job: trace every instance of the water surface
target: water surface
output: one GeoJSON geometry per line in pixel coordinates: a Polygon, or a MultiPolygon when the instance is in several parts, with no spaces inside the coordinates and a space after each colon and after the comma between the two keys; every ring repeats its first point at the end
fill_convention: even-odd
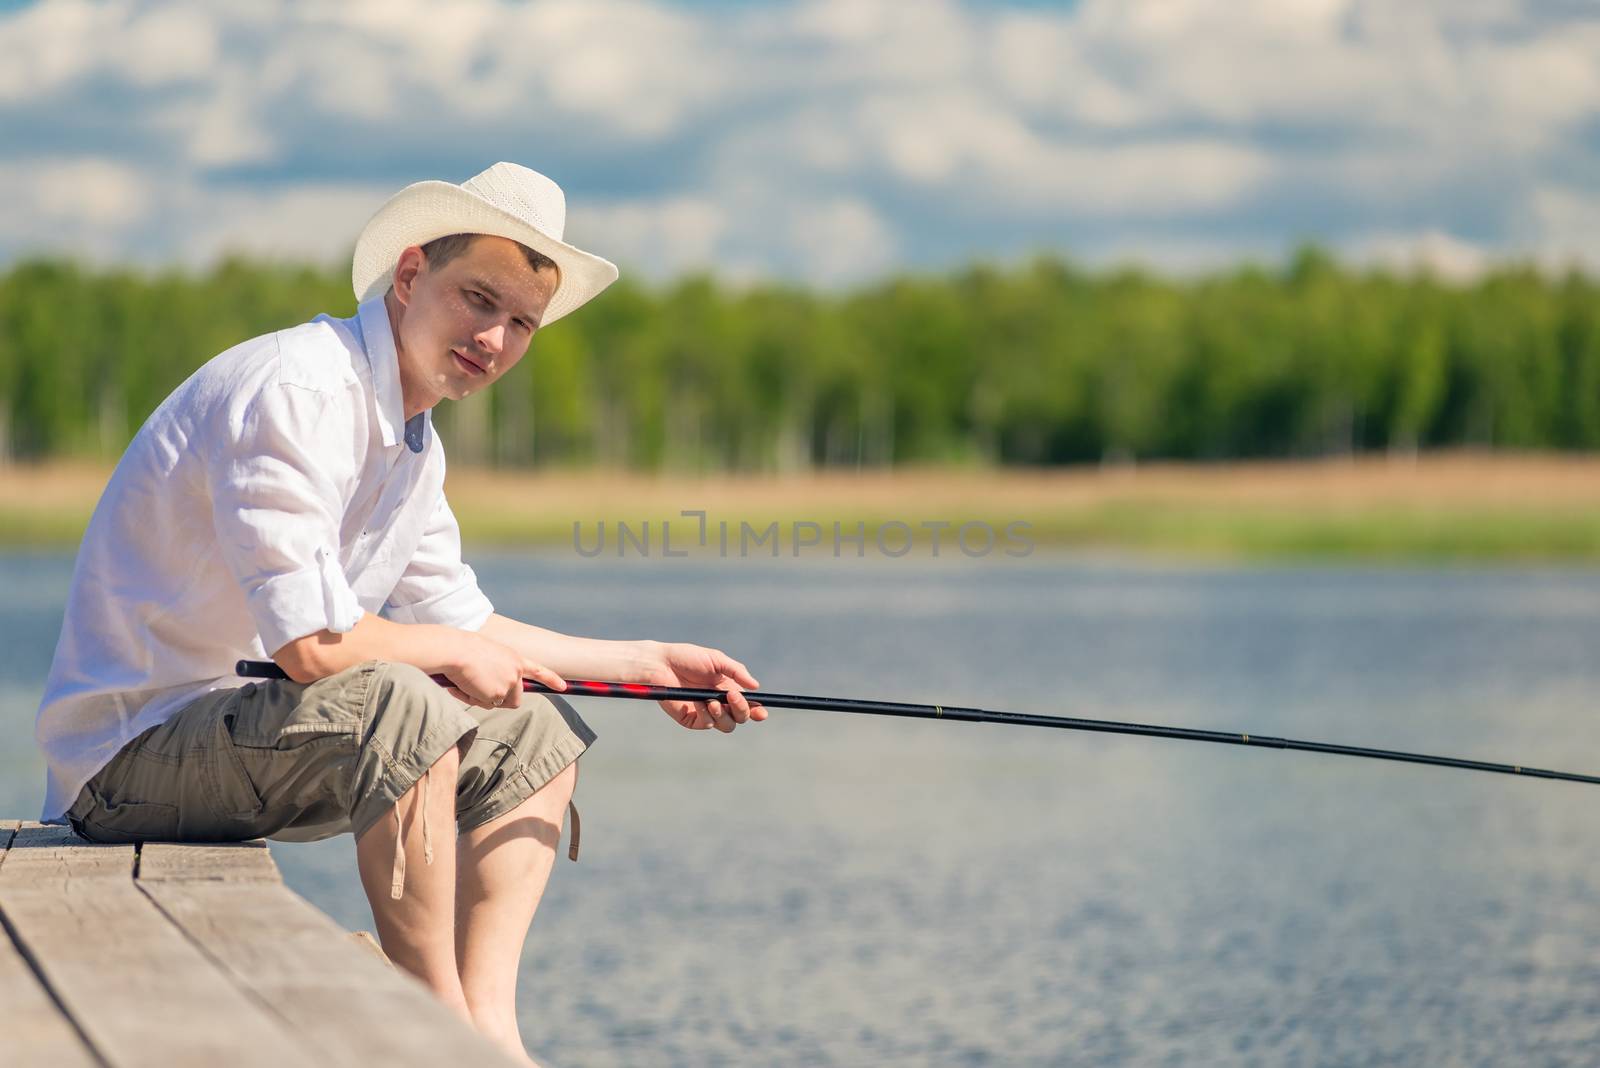
{"type": "MultiPolygon", "coordinates": [[[[560,860],[528,946],[521,1000],[525,1038],[549,1065],[938,1064],[1196,1065],[1593,1064],[1600,1029],[1600,789],[1467,772],[1188,743],[789,711],[729,736],[681,731],[652,705],[581,703],[601,738],[585,759],[578,796],[585,827],[582,862],[560,860]]],[[[500,610],[578,634],[675,638],[719,644],[748,662],[768,688],[1225,728],[1594,772],[1600,768],[1600,574],[1549,570],[1237,570],[1078,560],[715,562],[487,556],[478,571],[500,610]]],[[[0,723],[0,812],[33,814],[40,789],[30,723],[59,621],[71,560],[59,555],[0,555],[0,723]]],[[[274,849],[290,884],[348,927],[371,927],[346,840],[274,849]]]]}

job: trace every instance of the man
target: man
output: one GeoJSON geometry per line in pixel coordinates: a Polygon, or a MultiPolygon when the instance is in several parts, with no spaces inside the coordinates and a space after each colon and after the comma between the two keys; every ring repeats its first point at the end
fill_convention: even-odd
{"type": "Polygon", "coordinates": [[[424,181],[399,192],[367,224],[356,245],[353,281],[360,307],[351,319],[327,318],[245,342],[211,360],[173,393],[142,427],[115,470],[81,544],[63,627],[36,725],[49,770],[44,819],[66,818],[80,835],[96,841],[277,839],[312,840],[352,831],[360,875],[386,955],[520,1058],[514,990],[523,941],[552,866],[580,755],[595,736],[565,701],[522,694],[524,677],[561,689],[563,675],[727,690],[727,701],[663,704],[685,728],[729,730],[766,714],[739,691],[758,684],[744,666],[718,651],[688,644],[582,639],[498,616],[461,559],[458,527],[443,494],[444,458],[428,417],[433,405],[485,389],[521,360],[536,329],[577,308],[616,279],[615,266],[563,242],[565,197],[548,177],[502,162],[461,185],[424,181]],[[234,661],[270,654],[293,681],[241,684],[234,661]]]}

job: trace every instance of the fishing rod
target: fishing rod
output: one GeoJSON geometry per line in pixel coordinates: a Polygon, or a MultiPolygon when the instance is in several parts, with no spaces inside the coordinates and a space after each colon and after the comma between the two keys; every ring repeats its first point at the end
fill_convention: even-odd
{"type": "MultiPolygon", "coordinates": [[[[747,698],[766,707],[804,709],[909,718],[1044,727],[1340,755],[1595,784],[1600,784],[1600,776],[1416,753],[1292,739],[1256,734],[999,711],[967,707],[772,693],[760,690],[743,690],[747,698]]],[[[635,700],[725,701],[726,694],[719,689],[673,687],[585,680],[567,680],[567,690],[558,692],[543,684],[523,679],[524,692],[635,700]]],[[[287,674],[272,661],[239,660],[235,674],[249,678],[288,679],[287,674]]],[[[435,682],[450,685],[445,676],[433,675],[435,682]]]]}

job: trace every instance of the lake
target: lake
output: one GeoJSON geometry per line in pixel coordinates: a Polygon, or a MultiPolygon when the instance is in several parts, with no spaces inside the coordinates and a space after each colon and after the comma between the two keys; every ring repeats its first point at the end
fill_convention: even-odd
{"type": "MultiPolygon", "coordinates": [[[[526,951],[521,998],[524,1038],[547,1065],[1183,1065],[1594,1064],[1600,1032],[1600,788],[1346,758],[1147,739],[784,710],[730,735],[682,731],[652,705],[576,699],[601,738],[585,758],[577,798],[585,826],[582,861],[560,859],[526,951]]],[[[1240,569],[1083,558],[795,561],[585,560],[571,554],[477,556],[480,578],[501,611],[577,634],[704,641],[745,660],[770,690],[939,703],[1236,730],[1589,772],[1600,772],[1600,572],[1548,570],[1240,569]]],[[[58,629],[71,557],[18,553],[0,556],[0,814],[36,816],[42,772],[31,742],[32,717],[58,629]]],[[[273,849],[290,885],[349,928],[371,928],[347,839],[273,849]]]]}

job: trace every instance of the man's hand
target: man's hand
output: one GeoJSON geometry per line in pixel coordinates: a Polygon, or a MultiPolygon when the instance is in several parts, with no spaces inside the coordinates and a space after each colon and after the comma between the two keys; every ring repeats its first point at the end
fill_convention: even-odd
{"type": "Polygon", "coordinates": [[[741,689],[755,689],[760,685],[744,665],[718,650],[685,643],[661,643],[653,652],[636,681],[647,684],[691,688],[714,688],[726,691],[726,700],[701,702],[661,701],[660,706],[685,728],[701,730],[713,727],[725,733],[750,720],[761,721],[767,718],[767,709],[747,700],[741,689]]]}
{"type": "Polygon", "coordinates": [[[470,631],[457,631],[457,646],[451,652],[450,662],[443,673],[452,683],[448,691],[465,702],[483,708],[499,707],[516,708],[520,706],[524,678],[532,679],[558,691],[566,689],[566,683],[553,671],[529,660],[508,646],[470,631]]]}
{"type": "Polygon", "coordinates": [[[526,660],[555,665],[568,677],[675,687],[724,690],[726,698],[707,702],[661,701],[664,710],[687,729],[715,729],[729,733],[740,723],[768,718],[764,708],[747,700],[741,690],[759,686],[745,666],[717,650],[685,643],[663,643],[651,640],[619,641],[574,637],[536,627],[496,614],[483,625],[481,637],[515,649],[526,660]]]}

